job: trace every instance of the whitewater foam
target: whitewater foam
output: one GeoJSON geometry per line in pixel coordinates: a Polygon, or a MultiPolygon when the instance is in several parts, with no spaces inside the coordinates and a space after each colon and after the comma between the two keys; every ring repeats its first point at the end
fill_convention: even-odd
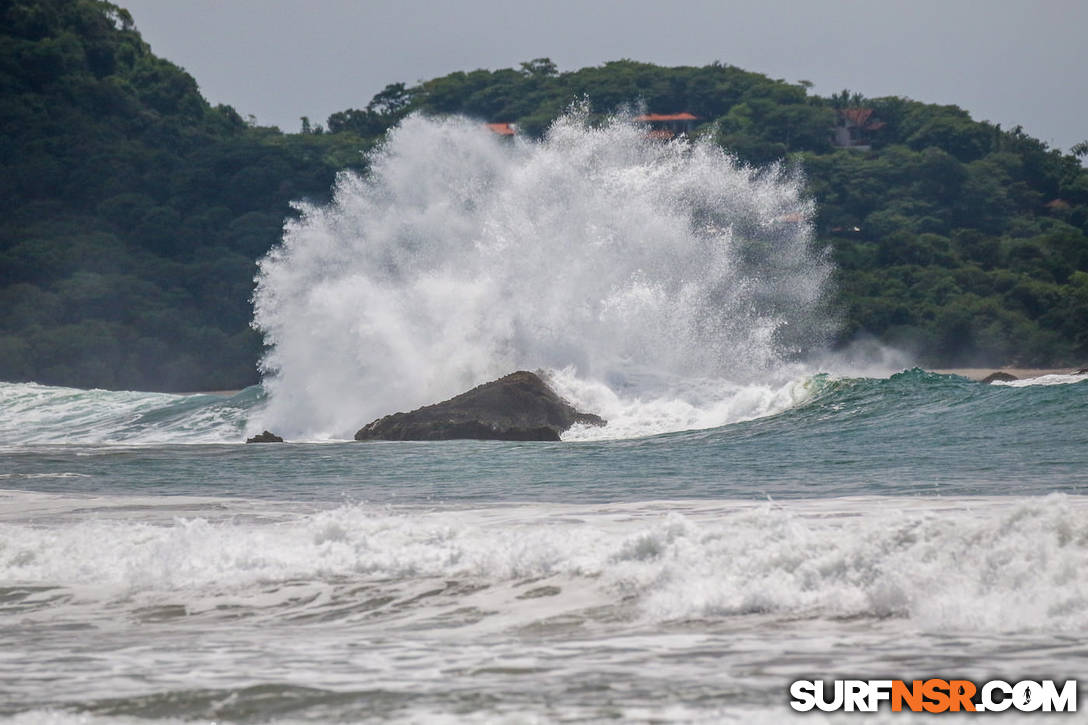
{"type": "Polygon", "coordinates": [[[569,371],[585,381],[610,387],[631,413],[655,396],[630,381],[688,379],[717,381],[718,397],[675,399],[693,410],[668,412],[655,405],[645,426],[623,423],[624,435],[696,426],[738,415],[718,408],[758,408],[743,390],[753,384],[762,398],[799,377],[783,370],[786,359],[820,344],[831,326],[823,304],[831,265],[812,249],[811,204],[797,175],[777,165],[760,171],[740,164],[712,144],[650,141],[637,125],[620,118],[593,129],[577,111],[558,120],[541,142],[501,143],[474,121],[409,117],[371,160],[369,176],[340,175],[331,206],[300,205],[301,218],[287,225],[282,243],[261,262],[255,301],[255,323],[272,347],[263,362],[270,405],[251,429],[266,427],[293,438],[348,437],[366,422],[385,414],[435,402],[518,368],[569,371]]]}
{"type": "Polygon", "coordinates": [[[629,378],[613,378],[611,386],[597,381],[582,379],[570,368],[560,371],[547,371],[546,379],[557,392],[580,409],[594,411],[608,421],[606,426],[577,425],[562,435],[564,441],[621,439],[655,435],[670,432],[713,428],[777,414],[806,402],[827,382],[823,376],[804,376],[784,382],[739,384],[720,379],[686,379],[661,388],[659,379],[655,388],[647,385],[630,385],[629,378]]]}
{"type": "MultiPolygon", "coordinates": [[[[431,511],[351,505],[299,515],[282,508],[224,499],[210,511],[193,502],[195,515],[179,516],[174,502],[164,518],[129,520],[125,510],[96,509],[93,517],[85,518],[86,499],[72,501],[72,516],[61,518],[54,498],[49,520],[63,525],[0,522],[0,578],[7,586],[60,588],[69,592],[72,606],[103,611],[181,605],[190,616],[230,607],[234,617],[240,612],[321,616],[325,608],[365,620],[418,624],[465,611],[496,614],[452,618],[463,626],[488,631],[532,624],[538,618],[596,611],[599,618],[651,623],[759,615],[791,619],[906,618],[927,631],[1079,631],[1088,626],[1088,585],[1079,574],[1088,564],[1088,502],[1081,497],[1054,495],[1040,499],[841,499],[773,504],[730,502],[657,502],[599,506],[525,505],[431,511]],[[548,598],[544,610],[534,599],[548,598]]],[[[53,593],[36,606],[30,598],[15,610],[22,621],[65,616],[53,593]]],[[[8,492],[6,507],[36,504],[34,494],[8,492]]]]}

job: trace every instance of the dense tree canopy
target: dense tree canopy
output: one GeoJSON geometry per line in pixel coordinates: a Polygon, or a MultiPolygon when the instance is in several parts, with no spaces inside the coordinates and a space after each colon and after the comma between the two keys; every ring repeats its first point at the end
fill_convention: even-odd
{"type": "Polygon", "coordinates": [[[278,238],[292,199],[327,197],[337,169],[361,166],[369,141],[351,133],[289,135],[245,122],[230,106],[210,107],[188,73],[150,53],[126,11],[96,0],[13,0],[0,3],[0,304],[0,379],[28,379],[57,384],[173,390],[241,386],[255,382],[260,339],[248,326],[255,261],[278,238]]]}
{"type": "Polygon", "coordinates": [[[293,199],[325,200],[338,169],[364,167],[364,153],[408,112],[467,114],[487,121],[514,122],[523,134],[539,135],[573,102],[584,102],[599,118],[625,107],[699,115],[695,133],[720,144],[746,163],[762,164],[781,159],[803,167],[818,207],[817,236],[838,263],[837,303],[844,321],[839,344],[868,335],[911,350],[926,364],[1078,364],[1088,357],[1088,175],[1078,161],[1015,129],[974,121],[964,110],[893,97],[870,100],[846,91],[826,99],[808,94],[808,83],[791,84],[726,65],[665,68],[626,59],[562,74],[548,58],[532,59],[511,70],[457,72],[412,86],[391,83],[363,107],[334,113],[322,127],[302,118],[301,134],[255,125],[227,106],[211,107],[186,72],[149,52],[127,11],[100,0],[0,0],[0,379],[84,386],[179,390],[237,387],[255,382],[260,340],[248,326],[255,260],[277,241],[293,199]],[[833,145],[833,126],[857,124],[861,140],[849,149],[833,145]]]}

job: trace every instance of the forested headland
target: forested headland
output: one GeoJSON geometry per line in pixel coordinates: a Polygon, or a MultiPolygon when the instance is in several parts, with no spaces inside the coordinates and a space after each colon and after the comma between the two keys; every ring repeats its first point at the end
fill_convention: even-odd
{"type": "Polygon", "coordinates": [[[626,59],[563,73],[548,59],[529,60],[517,68],[453,73],[412,86],[394,82],[363,106],[335,113],[322,123],[300,118],[300,132],[288,133],[243,117],[230,106],[210,106],[192,76],[150,51],[127,10],[100,0],[0,0],[0,379],[61,385],[170,391],[235,388],[255,383],[262,340],[249,326],[255,262],[277,241],[294,200],[326,201],[338,170],[365,171],[366,153],[407,113],[466,114],[484,121],[513,123],[523,135],[538,136],[573,102],[587,99],[593,119],[633,105],[657,113],[693,113],[691,136],[707,137],[749,164],[781,161],[802,166],[817,206],[816,237],[838,264],[835,305],[843,321],[838,344],[869,337],[911,351],[923,365],[1078,365],[1088,361],[1088,177],[1076,154],[1088,153],[1086,143],[1065,154],[1017,129],[976,121],[963,109],[894,97],[868,99],[848,91],[828,98],[813,95],[806,82],[790,83],[727,65],[665,68],[626,59]]]}

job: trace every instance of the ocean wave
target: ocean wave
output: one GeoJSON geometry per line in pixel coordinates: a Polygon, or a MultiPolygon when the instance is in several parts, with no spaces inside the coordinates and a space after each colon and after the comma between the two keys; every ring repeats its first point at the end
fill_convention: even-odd
{"type": "Polygon", "coordinates": [[[243,442],[246,420],[261,403],[264,395],[258,385],[233,395],[217,394],[174,394],[127,391],[87,390],[27,383],[0,383],[0,440],[5,444],[147,444],[243,442]]]}
{"type": "MultiPolygon", "coordinates": [[[[1012,434],[1023,435],[1022,422],[1026,415],[1056,421],[1077,413],[1080,398],[1076,394],[1088,375],[1052,375],[985,386],[955,375],[938,374],[915,368],[879,378],[814,373],[800,364],[791,364],[744,384],[723,379],[670,377],[657,373],[627,371],[603,381],[582,377],[571,368],[541,370],[551,385],[580,409],[601,414],[609,423],[603,428],[576,426],[562,436],[568,441],[614,440],[720,428],[743,422],[780,416],[795,436],[814,426],[851,426],[859,416],[878,421],[890,435],[914,425],[953,422],[969,431],[984,417],[991,428],[1009,427],[1012,434]]],[[[11,446],[53,444],[153,445],[196,443],[239,443],[267,426],[264,389],[257,385],[235,394],[172,394],[75,389],[34,384],[0,382],[0,443],[11,446]]],[[[358,428],[370,421],[358,419],[358,428]]]]}
{"type": "MultiPolygon", "coordinates": [[[[27,589],[26,601],[4,605],[20,617],[57,616],[56,604],[152,611],[175,605],[189,615],[216,612],[221,605],[280,615],[350,617],[384,621],[440,617],[443,611],[503,612],[503,626],[528,626],[540,613],[532,600],[548,597],[547,615],[593,609],[629,621],[661,622],[758,616],[828,619],[905,618],[930,631],[1081,631],[1088,626],[1088,583],[1081,574],[1088,566],[1088,499],[1054,494],[1042,499],[879,499],[806,501],[788,504],[672,503],[579,507],[547,505],[430,512],[382,510],[353,505],[296,516],[232,512],[228,518],[180,517],[161,524],[102,513],[58,526],[0,523],[0,580],[27,589]]],[[[461,624],[476,624],[487,615],[466,617],[461,624]]]]}
{"type": "MultiPolygon", "coordinates": [[[[238,443],[263,428],[264,394],[258,386],[233,395],[215,394],[182,395],[125,391],[85,390],[26,383],[0,383],[0,441],[9,445],[72,444],[92,445],[105,444],[146,445],[197,443],[238,443]]],[[[565,434],[564,440],[598,440],[640,437],[670,432],[711,428],[775,414],[805,402],[821,389],[827,376],[808,376],[789,371],[760,383],[737,384],[722,380],[685,380],[648,386],[645,377],[639,381],[645,387],[629,390],[630,380],[610,385],[577,377],[572,369],[541,371],[559,393],[585,410],[598,412],[610,422],[603,428],[579,426],[565,434]]],[[[370,421],[359,419],[358,428],[370,421]]]]}

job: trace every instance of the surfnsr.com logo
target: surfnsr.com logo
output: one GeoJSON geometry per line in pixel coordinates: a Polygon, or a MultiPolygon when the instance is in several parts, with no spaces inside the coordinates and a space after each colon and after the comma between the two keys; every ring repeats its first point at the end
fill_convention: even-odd
{"type": "Polygon", "coordinates": [[[875,712],[886,702],[894,713],[902,711],[935,713],[952,712],[1003,712],[1011,709],[1022,712],[1077,712],[1077,680],[1067,680],[1060,686],[1052,680],[1008,682],[1000,680],[991,680],[980,685],[968,680],[948,680],[932,678],[925,680],[836,680],[829,683],[819,680],[797,680],[790,685],[791,706],[795,711],[806,712],[815,709],[822,711],[875,712]]]}

